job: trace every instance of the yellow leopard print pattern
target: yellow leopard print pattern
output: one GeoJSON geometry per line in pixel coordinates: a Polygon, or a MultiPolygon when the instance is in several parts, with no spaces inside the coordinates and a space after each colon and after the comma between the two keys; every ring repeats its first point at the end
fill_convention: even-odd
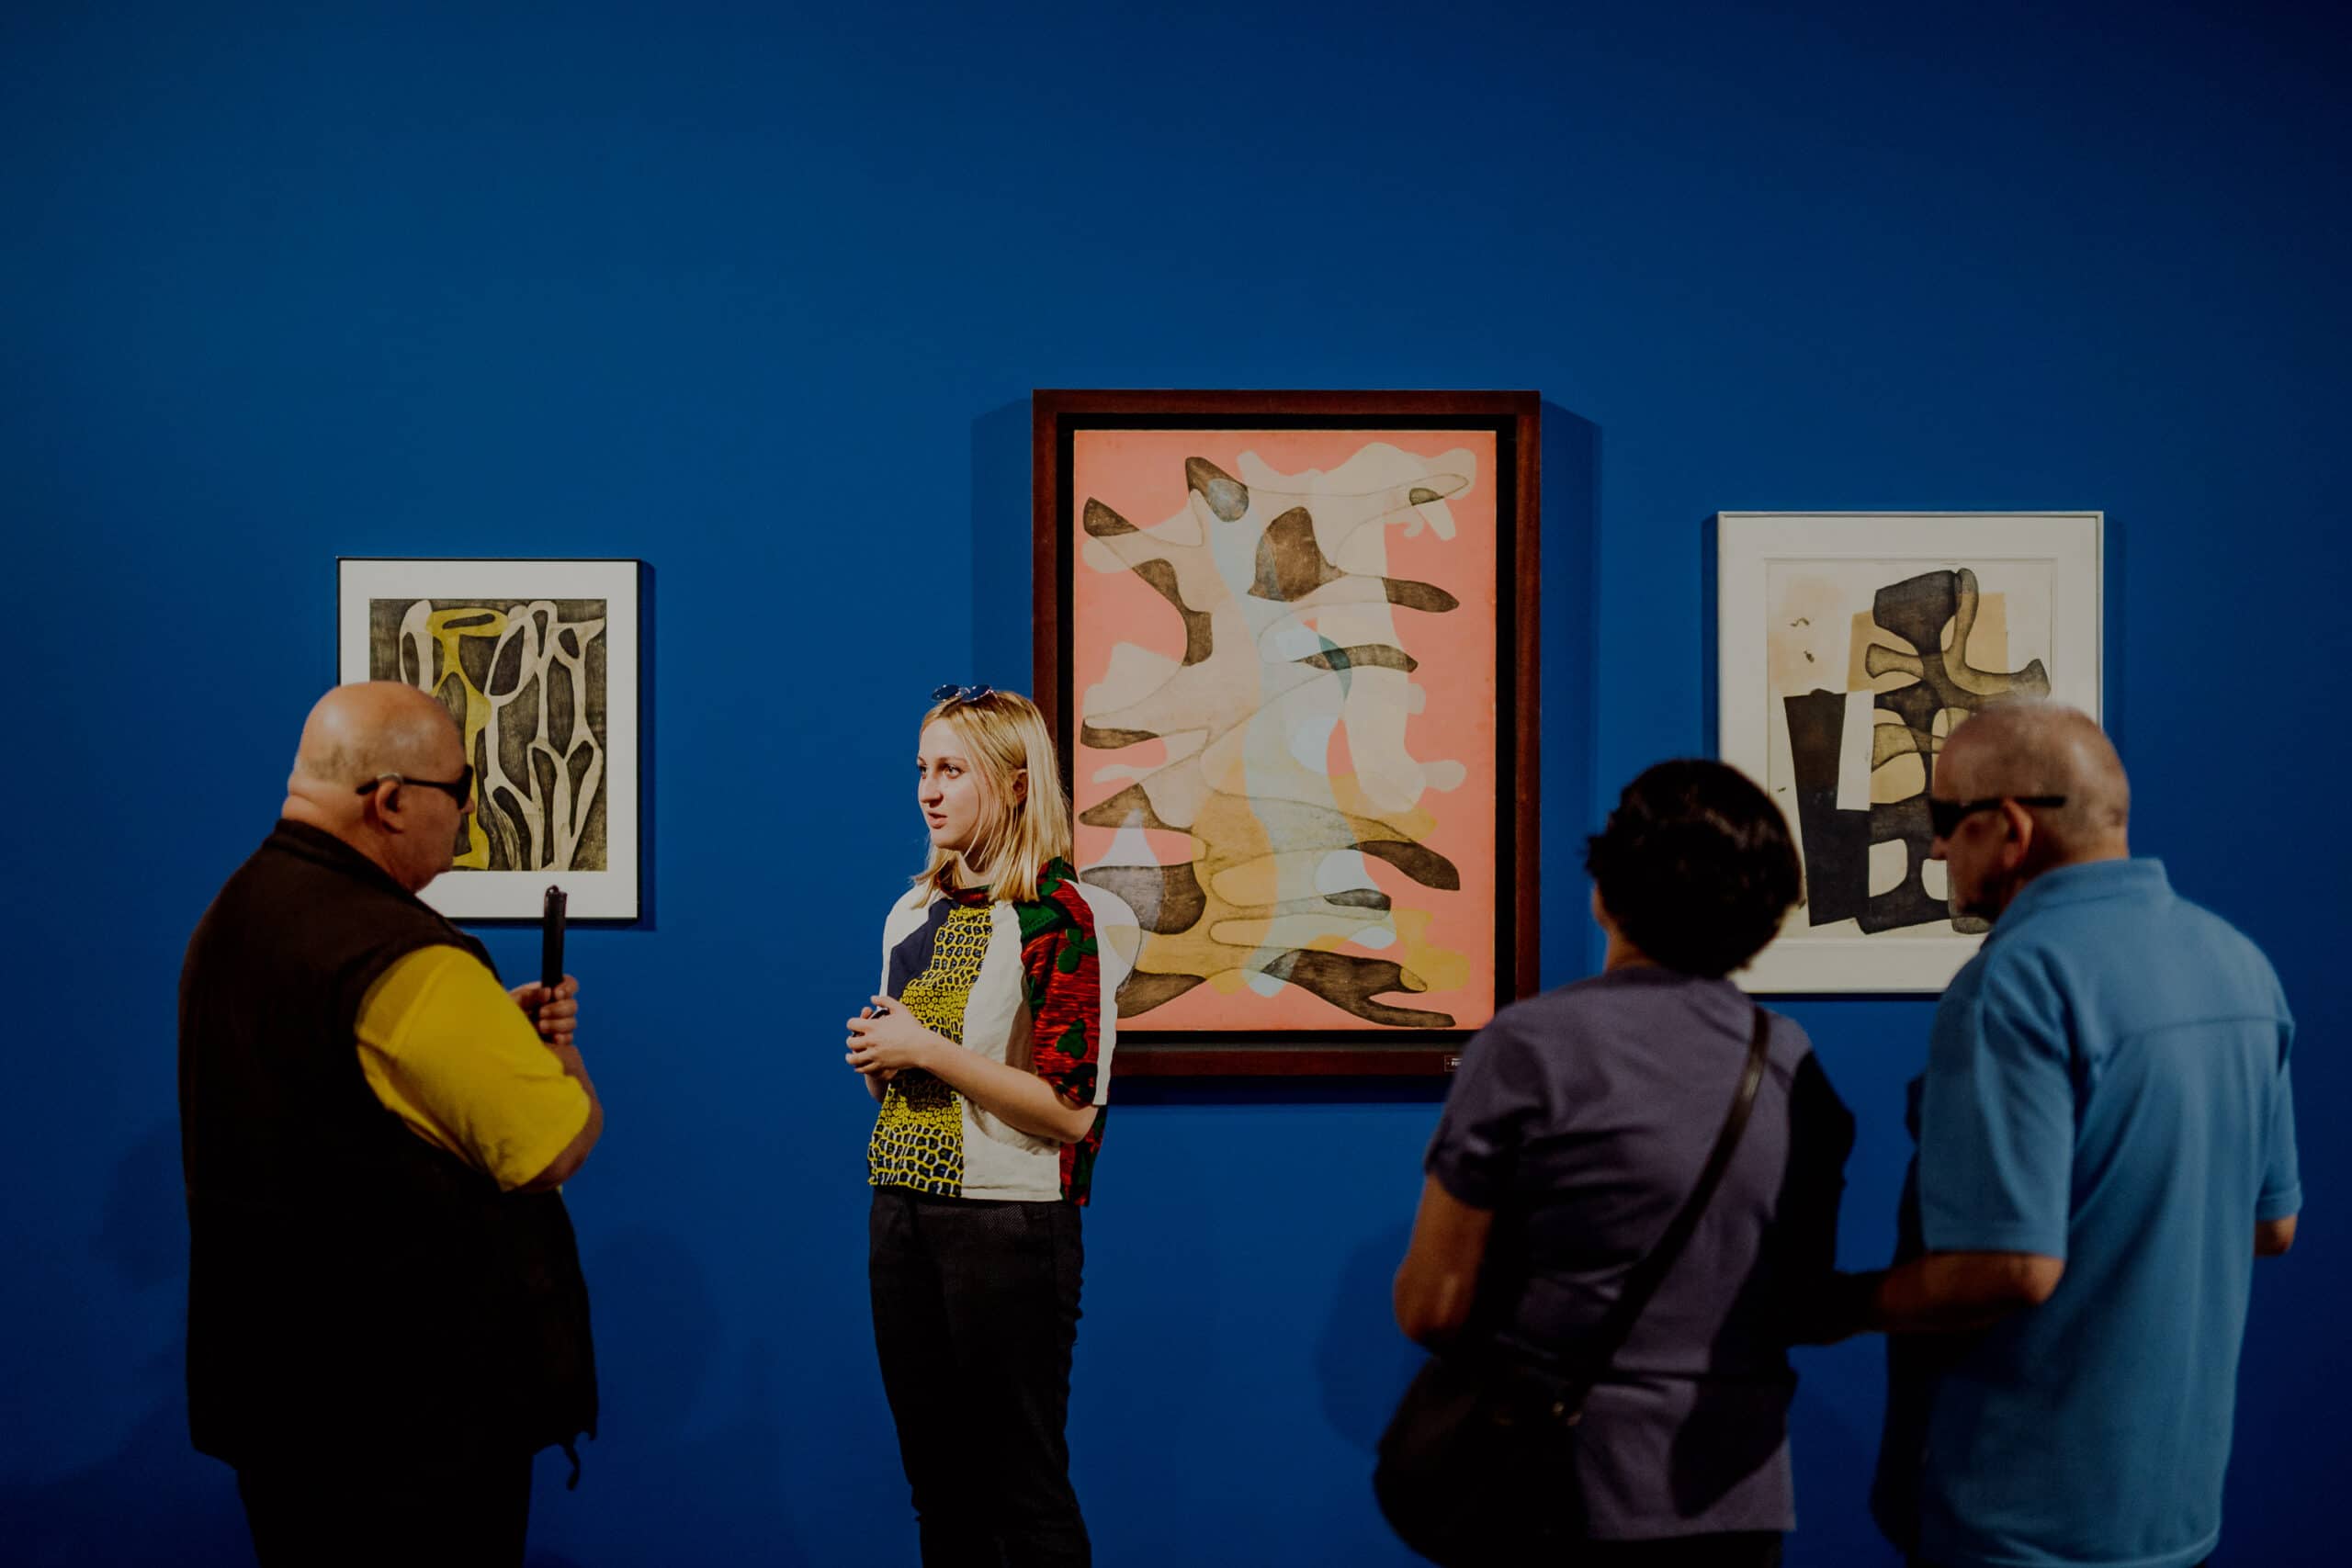
{"type": "MultiPolygon", "coordinates": [[[[869,1185],[899,1186],[938,1195],[961,1196],[963,1178],[963,1100],[952,1088],[931,1073],[910,1069],[888,1083],[869,1145],[869,1185]]],[[[991,910],[986,906],[957,908],[947,916],[935,936],[932,960],[924,971],[908,982],[899,999],[919,1023],[960,1043],[965,1003],[981,967],[992,931],[991,910]]]]}

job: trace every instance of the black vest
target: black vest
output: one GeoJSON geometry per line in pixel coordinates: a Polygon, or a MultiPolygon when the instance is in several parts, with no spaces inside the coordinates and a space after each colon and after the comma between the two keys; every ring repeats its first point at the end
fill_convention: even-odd
{"type": "Polygon", "coordinates": [[[191,1230],[187,1393],[194,1446],[234,1464],[464,1461],[526,1453],[594,1431],[596,1398],[586,1293],[566,1208],[558,1193],[502,1193],[494,1180],[416,1135],[368,1087],[357,1055],[356,1025],[368,988],[399,959],[425,946],[456,946],[490,964],[483,948],[331,834],[284,820],[224,886],[191,938],[180,985],[179,1076],[183,1156],[191,1230]]]}

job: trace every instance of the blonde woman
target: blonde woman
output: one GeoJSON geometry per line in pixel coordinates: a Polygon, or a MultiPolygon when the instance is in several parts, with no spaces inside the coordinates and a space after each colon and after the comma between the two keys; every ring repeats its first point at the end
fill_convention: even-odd
{"type": "Polygon", "coordinates": [[[1111,956],[1097,948],[1097,914],[1113,908],[1108,896],[1080,884],[1069,861],[1071,827],[1051,735],[1027,698],[979,685],[940,687],[919,729],[918,796],[932,846],[926,866],[884,923],[884,987],[849,1025],[849,1060],[881,1107],[869,1146],[871,1298],[877,1354],[914,1505],[925,1566],[1009,1562],[1049,1568],[1091,1562],[1089,1540],[1069,1472],[1065,1424],[1083,1260],[1080,1219],[1100,1145],[1115,1017],[1111,956]]]}

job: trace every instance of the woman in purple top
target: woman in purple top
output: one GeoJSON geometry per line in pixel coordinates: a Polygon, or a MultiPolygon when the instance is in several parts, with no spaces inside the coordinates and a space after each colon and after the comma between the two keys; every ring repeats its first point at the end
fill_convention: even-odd
{"type": "MultiPolygon", "coordinates": [[[[1800,894],[1800,868],[1783,816],[1765,794],[1735,770],[1711,761],[1676,761],[1654,766],[1632,783],[1588,852],[1595,918],[1608,938],[1604,973],[1508,1007],[1468,1046],[1425,1161],[1427,1181],[1395,1297],[1400,1327],[1431,1348],[1565,1353],[1598,1322],[1695,1186],[1746,1067],[1757,1011],[1729,978],[1773,937],[1800,894]]],[[[1579,1563],[1740,1568],[1777,1563],[1793,1513],[1785,1415],[1795,1381],[1785,1356],[1831,1289],[1838,1206],[1854,1128],[1793,1021],[1769,1013],[1768,1066],[1749,1124],[1700,1224],[1589,1400],[1565,1484],[1579,1489],[1586,1541],[1579,1563]]]]}

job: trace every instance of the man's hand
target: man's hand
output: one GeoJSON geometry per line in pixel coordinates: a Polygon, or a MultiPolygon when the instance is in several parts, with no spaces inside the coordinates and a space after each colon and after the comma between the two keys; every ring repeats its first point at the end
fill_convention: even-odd
{"type": "Polygon", "coordinates": [[[537,982],[511,989],[509,995],[526,1015],[536,1015],[536,1025],[543,1040],[554,1047],[572,1048],[576,1032],[578,981],[568,974],[553,990],[537,982]]]}
{"type": "Polygon", "coordinates": [[[888,997],[876,995],[858,1017],[847,1021],[849,1052],[845,1060],[859,1073],[887,1080],[909,1067],[930,1067],[933,1055],[939,1047],[953,1043],[921,1024],[903,1006],[888,997]]]}

